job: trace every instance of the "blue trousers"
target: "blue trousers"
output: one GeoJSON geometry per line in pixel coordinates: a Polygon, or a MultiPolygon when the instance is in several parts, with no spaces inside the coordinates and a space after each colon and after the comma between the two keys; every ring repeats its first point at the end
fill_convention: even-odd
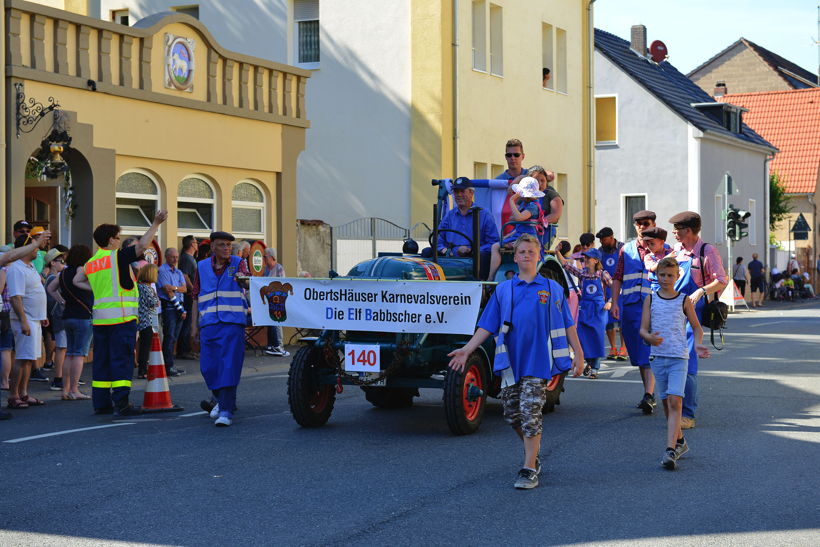
{"type": "Polygon", "coordinates": [[[229,386],[212,390],[212,392],[219,405],[220,413],[225,412],[232,414],[235,412],[236,408],[237,386],[229,386]]]}
{"type": "Polygon", "coordinates": [[[94,345],[92,379],[92,400],[95,410],[109,409],[113,406],[120,408],[128,405],[134,366],[134,354],[137,330],[137,320],[114,325],[93,325],[93,332],[94,345]]]}
{"type": "Polygon", "coordinates": [[[639,335],[642,313],[643,301],[635,303],[626,304],[621,307],[621,322],[622,336],[626,346],[630,360],[632,365],[648,368],[650,364],[649,358],[650,354],[650,348],[639,335]]]}
{"type": "Polygon", "coordinates": [[[163,325],[163,333],[162,348],[163,358],[166,368],[169,369],[174,366],[174,350],[176,342],[183,325],[182,321],[174,305],[162,299],[162,306],[161,310],[163,325]]]}
{"type": "Polygon", "coordinates": [[[698,389],[697,374],[690,374],[687,374],[687,376],[685,387],[685,393],[682,404],[682,416],[694,419],[696,410],[698,405],[698,389]]]}

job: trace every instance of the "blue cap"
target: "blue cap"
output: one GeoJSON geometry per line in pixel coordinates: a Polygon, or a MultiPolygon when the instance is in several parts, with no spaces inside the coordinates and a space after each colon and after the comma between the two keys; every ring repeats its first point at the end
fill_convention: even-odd
{"type": "Polygon", "coordinates": [[[473,185],[470,179],[466,177],[458,177],[452,182],[451,186],[452,190],[473,188],[473,185]]]}
{"type": "Polygon", "coordinates": [[[582,255],[588,257],[596,259],[600,261],[602,257],[601,253],[598,249],[594,248],[590,248],[582,252],[582,255]]]}

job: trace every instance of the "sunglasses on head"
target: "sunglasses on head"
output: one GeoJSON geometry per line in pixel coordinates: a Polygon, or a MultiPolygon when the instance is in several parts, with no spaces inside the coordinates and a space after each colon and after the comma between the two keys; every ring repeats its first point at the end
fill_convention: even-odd
{"type": "Polygon", "coordinates": [[[517,158],[521,156],[521,153],[506,153],[505,156],[506,158],[515,157],[517,158]]]}

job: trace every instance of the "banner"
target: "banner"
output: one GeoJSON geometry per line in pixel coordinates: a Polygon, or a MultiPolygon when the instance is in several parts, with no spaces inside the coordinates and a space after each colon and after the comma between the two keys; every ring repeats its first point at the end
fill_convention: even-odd
{"type": "Polygon", "coordinates": [[[473,334],[477,322],[482,291],[481,283],[473,282],[402,281],[398,280],[322,280],[302,278],[279,278],[251,277],[250,282],[253,325],[273,325],[320,329],[420,333],[473,334]]]}

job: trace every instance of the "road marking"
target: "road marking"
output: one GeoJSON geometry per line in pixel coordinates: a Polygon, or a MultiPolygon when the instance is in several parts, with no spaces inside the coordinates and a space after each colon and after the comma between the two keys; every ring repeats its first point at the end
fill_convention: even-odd
{"type": "Polygon", "coordinates": [[[26,437],[2,441],[5,443],[16,443],[56,436],[99,429],[131,425],[135,425],[135,422],[120,422],[122,423],[117,423],[97,426],[59,431],[45,434],[26,437]]]}
{"type": "Polygon", "coordinates": [[[249,381],[261,379],[280,378],[287,378],[289,374],[274,374],[272,375],[258,375],[245,378],[242,380],[249,381]]]}
{"type": "Polygon", "coordinates": [[[749,325],[749,327],[755,328],[765,326],[783,323],[784,323],[788,322],[784,320],[781,320],[777,321],[773,321],[749,325]]]}
{"type": "Polygon", "coordinates": [[[206,414],[208,414],[208,412],[202,411],[198,411],[196,412],[195,412],[184,414],[179,415],[179,417],[189,417],[201,415],[206,414]]]}
{"type": "Polygon", "coordinates": [[[611,375],[610,374],[609,378],[618,378],[622,377],[632,370],[630,369],[632,368],[623,367],[616,369],[615,369],[611,375]]]}
{"type": "MultiPolygon", "coordinates": [[[[643,382],[640,380],[633,380],[615,379],[603,378],[599,376],[598,379],[592,381],[595,382],[599,382],[622,383],[636,383],[640,384],[643,382]]],[[[574,380],[572,381],[584,380],[589,381],[589,379],[583,378],[577,378],[567,377],[566,380],[574,380]]]]}

